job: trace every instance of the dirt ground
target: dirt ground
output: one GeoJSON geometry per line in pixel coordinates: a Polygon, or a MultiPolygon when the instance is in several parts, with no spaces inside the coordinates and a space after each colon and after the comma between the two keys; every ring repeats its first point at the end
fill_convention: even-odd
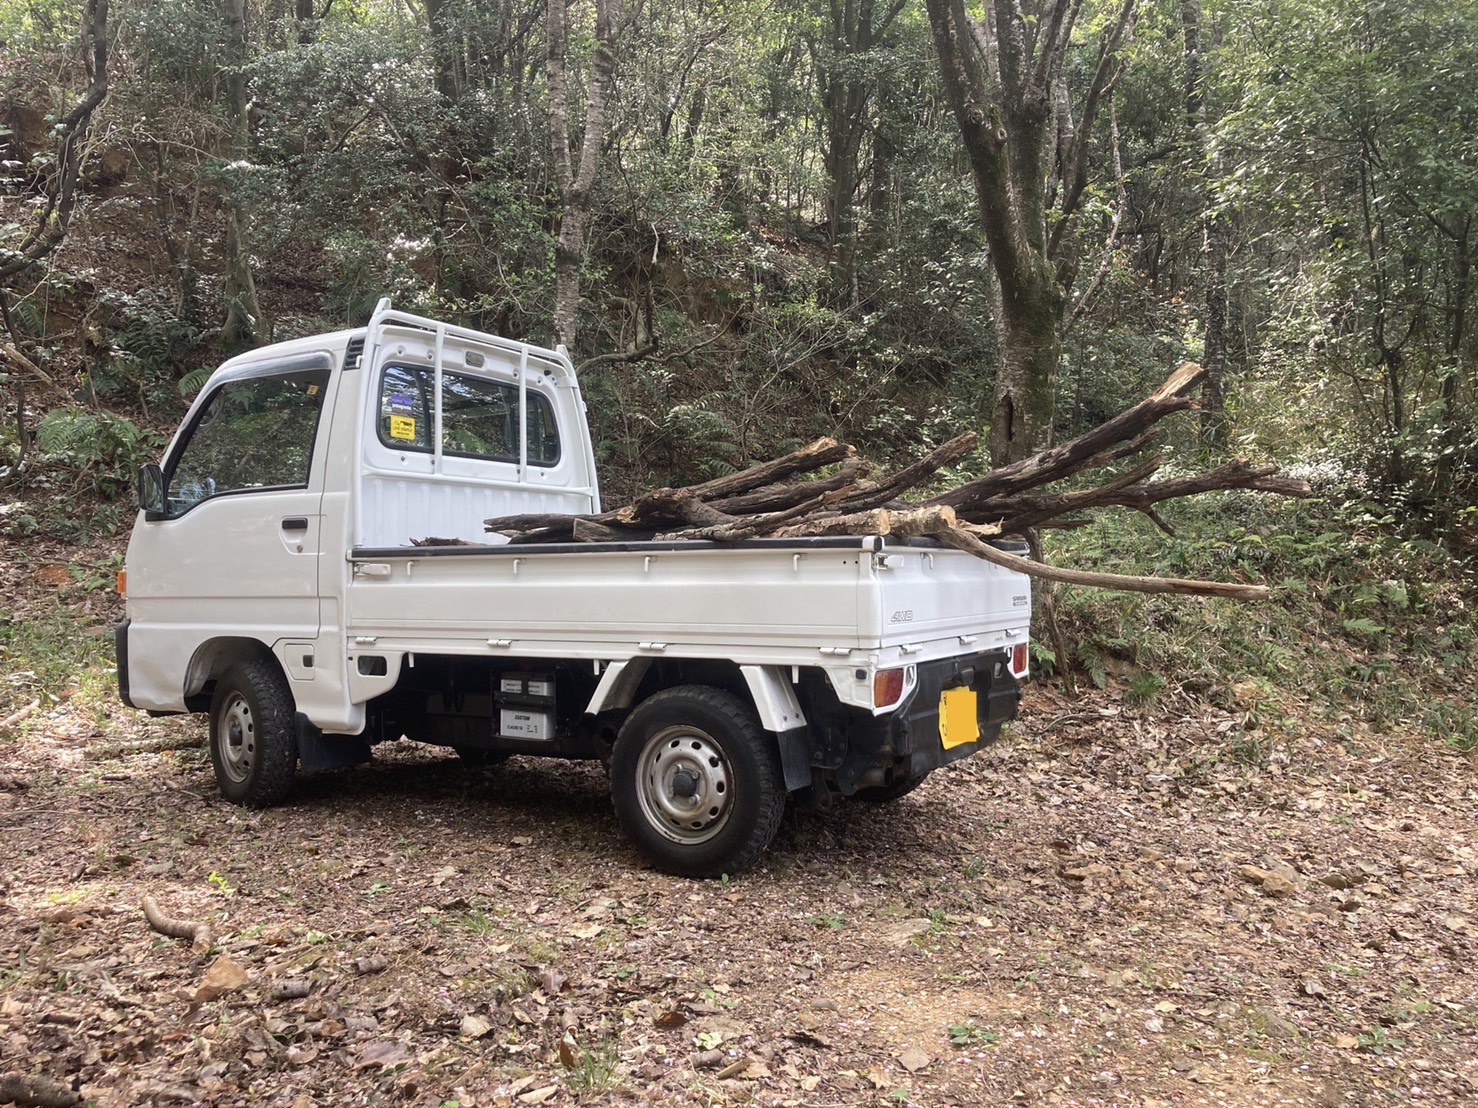
{"type": "Polygon", "coordinates": [[[1033,687],[1007,739],[888,807],[855,803],[791,814],[764,865],[730,882],[688,882],[649,871],[619,834],[600,767],[525,759],[474,772],[443,752],[406,743],[379,749],[371,767],[301,781],[286,806],[250,813],[217,798],[200,720],[148,720],[115,704],[78,697],[32,715],[0,743],[0,1074],[56,1080],[100,1105],[729,1105],[1368,1105],[1478,1098],[1478,908],[1474,762],[1418,735],[1370,735],[1346,721],[1305,717],[1272,736],[1244,731],[1245,718],[1172,698],[1138,709],[1113,690],[1075,694],[1033,687]],[[174,920],[209,925],[208,947],[152,930],[140,906],[146,895],[174,920]]]}

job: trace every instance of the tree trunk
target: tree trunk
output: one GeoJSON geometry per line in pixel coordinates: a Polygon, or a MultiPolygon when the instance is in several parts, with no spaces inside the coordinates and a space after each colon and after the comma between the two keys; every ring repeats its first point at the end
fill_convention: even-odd
{"type": "Polygon", "coordinates": [[[1217,211],[1214,185],[1219,172],[1219,160],[1211,141],[1205,98],[1205,74],[1201,0],[1179,0],[1184,42],[1186,122],[1193,141],[1191,153],[1199,168],[1199,201],[1202,211],[1204,319],[1202,363],[1206,371],[1202,395],[1200,436],[1203,448],[1212,455],[1226,454],[1230,440],[1225,408],[1228,339],[1227,250],[1227,229],[1224,215],[1217,211]]]}
{"type": "Polygon", "coordinates": [[[1454,471],[1462,429],[1459,394],[1465,355],[1468,302],[1472,281],[1472,217],[1461,217],[1450,234],[1453,253],[1453,270],[1447,298],[1447,333],[1445,337],[1446,360],[1440,387],[1442,422],[1441,440],[1433,480],[1434,501],[1440,516],[1437,522],[1443,532],[1451,531],[1455,506],[1453,499],[1454,471]]]}
{"type": "Polygon", "coordinates": [[[76,202],[84,157],[88,147],[94,114],[108,92],[108,0],[87,0],[81,22],[80,45],[84,68],[90,83],[81,98],[56,124],[52,132],[58,144],[49,186],[37,209],[28,217],[29,227],[19,242],[0,252],[0,287],[39,262],[60,245],[68,231],[76,202]]]}
{"type": "Polygon", "coordinates": [[[573,349],[577,330],[581,273],[585,249],[585,236],[605,135],[605,110],[615,68],[615,52],[618,33],[619,0],[596,0],[596,48],[591,60],[582,133],[578,157],[572,150],[572,129],[569,116],[567,58],[569,19],[567,0],[548,0],[546,29],[550,143],[562,210],[555,254],[554,340],[573,349]]]}
{"type": "Polygon", "coordinates": [[[1077,267],[1073,223],[1087,185],[1087,144],[1101,99],[1111,91],[1123,66],[1116,57],[1133,22],[1137,0],[1123,0],[1116,22],[1100,38],[1098,60],[1075,120],[1072,116],[1063,73],[1081,0],[1050,0],[1029,13],[1013,0],[986,0],[984,23],[973,24],[962,0],[926,0],[947,99],[955,115],[973,175],[981,222],[998,284],[997,334],[1000,351],[992,408],[990,451],[994,465],[1003,465],[1034,454],[1051,442],[1064,310],[1077,267]]]}
{"type": "Polygon", "coordinates": [[[433,57],[433,82],[438,93],[447,104],[456,103],[460,96],[461,84],[458,61],[458,54],[451,26],[450,0],[424,0],[433,57]]]}
{"type": "MultiPolygon", "coordinates": [[[[226,317],[222,327],[222,340],[228,346],[249,342],[256,337],[262,318],[251,266],[246,207],[234,193],[228,196],[227,229],[225,248],[226,275],[223,290],[226,301],[226,317]]],[[[248,86],[245,68],[248,58],[247,0],[222,0],[227,32],[225,89],[230,127],[230,157],[236,163],[248,157],[250,132],[248,86]]]]}

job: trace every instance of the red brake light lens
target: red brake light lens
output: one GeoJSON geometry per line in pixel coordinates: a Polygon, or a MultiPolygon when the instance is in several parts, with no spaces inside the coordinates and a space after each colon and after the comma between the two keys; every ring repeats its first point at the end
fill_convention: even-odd
{"type": "Polygon", "coordinates": [[[1029,649],[1027,643],[1020,643],[1013,646],[1011,653],[1010,668],[1013,676],[1020,678],[1027,675],[1029,663],[1029,649]]]}

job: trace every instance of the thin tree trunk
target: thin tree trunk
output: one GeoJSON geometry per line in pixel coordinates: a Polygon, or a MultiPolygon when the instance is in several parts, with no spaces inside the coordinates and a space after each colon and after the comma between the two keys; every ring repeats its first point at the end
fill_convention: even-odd
{"type": "MultiPolygon", "coordinates": [[[[229,346],[249,342],[256,337],[263,318],[252,271],[245,205],[233,193],[228,199],[224,293],[226,301],[226,317],[222,327],[222,341],[229,346]]],[[[223,12],[227,28],[227,66],[225,86],[230,124],[230,154],[233,161],[242,162],[248,157],[250,132],[248,87],[245,69],[248,58],[248,0],[223,0],[223,12]]]]}
{"type": "Polygon", "coordinates": [[[7,284],[15,277],[39,262],[60,245],[68,231],[77,200],[82,167],[89,144],[94,113],[109,91],[108,61],[109,53],[108,0],[87,0],[82,16],[80,42],[82,58],[89,85],[77,103],[57,122],[53,131],[57,147],[50,185],[39,206],[28,215],[29,229],[0,256],[0,286],[7,284]]]}
{"type": "Polygon", "coordinates": [[[573,349],[577,331],[581,272],[584,258],[586,231],[605,135],[605,112],[615,67],[615,51],[618,32],[619,0],[596,0],[596,48],[591,59],[579,157],[572,150],[572,129],[569,115],[567,59],[569,20],[567,0],[547,0],[547,73],[550,107],[550,137],[555,173],[561,200],[561,218],[555,253],[554,341],[573,349]]]}
{"type": "Polygon", "coordinates": [[[1467,309],[1471,286],[1472,257],[1470,244],[1472,233],[1471,219],[1464,218],[1458,231],[1452,234],[1454,269],[1449,297],[1446,357],[1440,391],[1442,422],[1441,445],[1434,471],[1434,499],[1439,516],[1438,523],[1443,532],[1451,530],[1455,506],[1453,502],[1454,469],[1461,430],[1459,403],[1459,386],[1466,342],[1467,309]]]}
{"type": "Polygon", "coordinates": [[[1212,147],[1205,98],[1205,73],[1201,0],[1179,0],[1184,39],[1185,103],[1188,128],[1194,140],[1192,154],[1199,168],[1199,200],[1202,210],[1204,319],[1202,364],[1206,371],[1200,417],[1200,437],[1204,449],[1215,456],[1225,454],[1230,441],[1225,409],[1228,333],[1227,265],[1228,261],[1227,229],[1224,216],[1216,210],[1215,181],[1219,173],[1219,160],[1212,147]]]}

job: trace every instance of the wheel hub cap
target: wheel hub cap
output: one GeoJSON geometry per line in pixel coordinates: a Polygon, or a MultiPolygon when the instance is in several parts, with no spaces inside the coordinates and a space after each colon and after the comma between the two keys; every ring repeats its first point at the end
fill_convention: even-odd
{"type": "Polygon", "coordinates": [[[236,695],[226,705],[222,714],[222,739],[220,753],[223,770],[232,781],[240,782],[245,780],[255,759],[256,747],[256,738],[253,714],[244,696],[236,695]]]}
{"type": "Polygon", "coordinates": [[[722,829],[730,813],[732,792],[728,764],[719,745],[706,733],[687,727],[666,729],[650,738],[642,754],[638,795],[643,811],[650,823],[674,842],[696,844],[710,839],[722,829]]]}

